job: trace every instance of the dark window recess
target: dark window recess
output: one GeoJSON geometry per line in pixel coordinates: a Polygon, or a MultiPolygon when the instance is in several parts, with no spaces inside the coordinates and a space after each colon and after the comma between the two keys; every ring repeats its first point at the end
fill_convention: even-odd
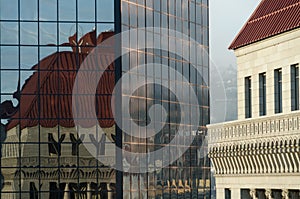
{"type": "Polygon", "coordinates": [[[53,154],[57,155],[61,155],[61,143],[65,138],[65,134],[64,134],[59,138],[58,142],[56,141],[55,140],[52,133],[49,133],[48,136],[48,145],[49,155],[53,154]]]}
{"type": "Polygon", "coordinates": [[[58,194],[59,190],[57,186],[57,183],[55,182],[49,182],[49,187],[50,191],[49,198],[60,198],[58,196],[59,194],[59,192],[58,194]]]}
{"type": "Polygon", "coordinates": [[[257,198],[262,199],[267,199],[265,193],[266,191],[263,189],[256,189],[256,192],[257,198]]]}
{"type": "Polygon", "coordinates": [[[287,190],[289,191],[289,195],[290,199],[299,199],[300,197],[300,191],[298,190],[287,190]]]}
{"type": "Polygon", "coordinates": [[[281,67],[280,69],[276,69],[274,72],[274,95],[275,101],[275,113],[281,113],[282,111],[282,72],[281,67]]]}
{"type": "Polygon", "coordinates": [[[231,199],[231,190],[227,188],[225,190],[225,199],[231,199]]]}
{"type": "Polygon", "coordinates": [[[30,182],[30,191],[29,196],[30,194],[30,199],[38,199],[38,189],[36,187],[34,182],[30,182]]]}
{"type": "Polygon", "coordinates": [[[245,117],[247,118],[251,118],[252,116],[252,101],[251,97],[252,99],[251,86],[251,77],[246,77],[245,80],[245,117]]]}
{"type": "Polygon", "coordinates": [[[251,195],[250,194],[250,189],[241,189],[241,198],[239,199],[252,199],[251,195]]]}
{"type": "Polygon", "coordinates": [[[292,65],[291,68],[291,109],[292,111],[299,110],[299,69],[298,64],[296,65],[292,65]]]}
{"type": "Polygon", "coordinates": [[[266,73],[263,73],[259,74],[259,112],[260,116],[266,115],[266,73]]]}

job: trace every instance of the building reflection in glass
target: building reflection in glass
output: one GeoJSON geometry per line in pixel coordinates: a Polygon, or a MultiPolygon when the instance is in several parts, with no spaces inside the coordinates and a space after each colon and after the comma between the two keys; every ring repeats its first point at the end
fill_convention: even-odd
{"type": "MultiPolygon", "coordinates": [[[[91,31],[78,40],[76,34],[68,38],[69,42],[62,45],[71,47],[73,51],[56,52],[44,58],[36,65],[32,67],[35,72],[27,79],[21,89],[14,94],[18,94],[19,105],[13,109],[7,101],[1,104],[2,112],[10,119],[5,127],[6,138],[2,144],[1,170],[4,178],[4,185],[1,196],[5,198],[99,198],[113,198],[115,190],[115,170],[109,166],[115,161],[114,143],[115,137],[115,129],[111,105],[112,93],[114,86],[114,64],[110,65],[99,82],[96,94],[97,112],[98,123],[82,123],[75,127],[72,112],[72,93],[78,67],[97,44],[112,36],[114,32],[103,32],[96,38],[96,31],[91,31]],[[86,149],[81,142],[89,142],[94,145],[98,155],[106,157],[102,163],[96,160],[86,149]],[[79,137],[76,131],[83,131],[87,132],[79,137]],[[104,130],[104,135],[97,131],[100,127],[104,130]],[[84,44],[79,46],[76,42],[84,44]]],[[[100,69],[113,61],[114,54],[113,43],[111,49],[107,48],[105,53],[98,57],[97,65],[100,69]]],[[[86,117],[82,114],[82,118],[86,117]]]]}
{"type": "MultiPolygon", "coordinates": [[[[197,63],[193,63],[171,53],[155,49],[149,49],[137,51],[130,45],[139,40],[132,39],[121,49],[128,48],[131,52],[121,58],[121,65],[111,64],[100,81],[97,89],[96,104],[98,124],[93,123],[79,128],[74,125],[71,100],[73,84],[80,65],[95,46],[112,35],[116,26],[122,31],[145,27],[160,27],[172,29],[183,33],[200,43],[204,50],[208,52],[208,0],[168,0],[164,1],[120,0],[85,0],[55,1],[30,0],[26,1],[14,0],[0,0],[0,68],[1,80],[0,84],[1,116],[1,169],[3,185],[1,192],[1,198],[117,198],[116,190],[122,190],[123,198],[210,198],[210,173],[209,162],[201,148],[206,132],[206,125],[209,121],[209,104],[208,100],[209,86],[202,79],[208,79],[209,66],[207,54],[191,49],[187,52],[190,56],[197,55],[197,63]],[[118,134],[112,114],[112,108],[110,102],[114,97],[112,93],[116,78],[116,69],[120,69],[122,73],[139,64],[158,63],[166,65],[183,74],[189,81],[199,98],[199,108],[201,115],[198,131],[191,131],[189,124],[185,126],[186,131],[182,135],[182,139],[189,139],[188,134],[195,134],[196,138],[187,152],[181,157],[167,167],[155,172],[142,174],[122,173],[123,183],[116,182],[116,171],[107,165],[115,164],[116,159],[114,143],[118,134]],[[97,161],[86,149],[82,142],[90,143],[99,156],[103,157],[103,161],[97,161]],[[121,3],[121,13],[115,13],[114,5],[121,3]],[[85,136],[78,136],[77,131],[86,132],[85,136]],[[103,135],[98,131],[100,127],[105,130],[103,135]],[[114,16],[122,16],[116,20],[114,16]]],[[[151,106],[158,104],[163,106],[168,114],[162,130],[154,136],[146,139],[131,137],[124,134],[122,138],[122,148],[134,152],[148,152],[160,149],[170,142],[178,130],[180,123],[180,103],[173,93],[159,84],[150,84],[139,88],[130,98],[131,120],[142,127],[149,123],[149,110],[151,106]]],[[[131,74],[131,78],[153,78],[181,86],[181,78],[170,82],[171,71],[148,69],[138,74],[131,74]]],[[[97,61],[100,69],[114,59],[114,49],[108,49],[97,61]]],[[[135,159],[123,157],[124,165],[144,165],[135,159]]],[[[177,151],[171,150],[164,156],[175,156],[177,151]]],[[[148,36],[156,36],[152,31],[144,34],[148,36]]],[[[178,150],[183,150],[179,145],[174,147],[178,150]]],[[[174,42],[179,43],[178,38],[174,38],[174,42]]],[[[122,97],[128,97],[126,93],[122,93],[122,97]]],[[[154,119],[158,123],[162,122],[154,119]]]]}

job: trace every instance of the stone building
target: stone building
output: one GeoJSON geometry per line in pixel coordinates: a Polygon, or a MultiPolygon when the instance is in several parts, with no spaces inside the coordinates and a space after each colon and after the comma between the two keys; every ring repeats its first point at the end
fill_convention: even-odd
{"type": "Polygon", "coordinates": [[[262,0],[250,18],[236,37],[228,49],[233,49],[237,59],[238,120],[217,124],[209,125],[209,153],[215,173],[216,183],[217,199],[246,199],[250,198],[257,199],[300,199],[300,138],[299,83],[300,43],[300,0],[287,0],[283,1],[271,0],[262,0]]]}

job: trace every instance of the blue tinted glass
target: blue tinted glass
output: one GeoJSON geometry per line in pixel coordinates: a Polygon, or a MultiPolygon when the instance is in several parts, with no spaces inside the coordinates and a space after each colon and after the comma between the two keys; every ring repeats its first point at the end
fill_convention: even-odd
{"type": "Polygon", "coordinates": [[[39,35],[40,37],[40,44],[43,45],[53,44],[56,45],[57,43],[57,24],[55,23],[40,23],[39,35]]]}
{"type": "Polygon", "coordinates": [[[64,21],[75,21],[76,19],[76,0],[69,0],[67,1],[58,1],[59,3],[59,9],[58,7],[59,13],[59,20],[64,21]]]}
{"type": "Polygon", "coordinates": [[[37,45],[38,43],[38,24],[33,22],[23,22],[22,24],[21,22],[20,33],[20,42],[21,44],[32,45],[37,45]]]}
{"type": "MultiPolygon", "coordinates": [[[[95,21],[95,0],[78,0],[78,20],[81,21],[95,21]]],[[[101,1],[96,2],[102,4],[102,1],[101,1]]]]}
{"type": "Polygon", "coordinates": [[[1,70],[1,93],[6,93],[10,94],[14,93],[17,89],[17,85],[19,77],[19,75],[18,71],[5,71],[1,70]]]}
{"type": "Polygon", "coordinates": [[[24,20],[37,20],[38,16],[38,4],[37,0],[21,0],[20,3],[20,13],[21,17],[20,18],[24,20]]]}
{"type": "Polygon", "coordinates": [[[97,1],[97,19],[98,21],[113,22],[114,20],[114,12],[111,10],[114,10],[114,1],[110,0],[100,0],[102,1],[97,1]]]}
{"type": "Polygon", "coordinates": [[[20,56],[21,68],[24,69],[29,69],[33,66],[37,64],[38,64],[38,47],[26,47],[22,46],[24,47],[20,47],[20,56]]]}
{"type": "Polygon", "coordinates": [[[40,0],[39,3],[39,16],[40,20],[45,21],[56,21],[57,19],[57,0],[40,0]]]}
{"type": "Polygon", "coordinates": [[[18,19],[18,0],[1,0],[0,3],[0,19],[5,20],[14,20],[18,19]]]}
{"type": "Polygon", "coordinates": [[[19,64],[18,55],[18,47],[14,46],[3,46],[2,45],[1,50],[1,69],[18,69],[19,64]]]}

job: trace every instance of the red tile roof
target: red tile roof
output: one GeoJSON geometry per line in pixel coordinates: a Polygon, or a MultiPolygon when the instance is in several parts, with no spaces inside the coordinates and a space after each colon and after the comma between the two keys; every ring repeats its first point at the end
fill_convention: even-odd
{"type": "MultiPolygon", "coordinates": [[[[74,127],[72,108],[72,92],[77,72],[77,68],[86,58],[92,47],[114,34],[112,33],[103,33],[95,40],[96,37],[94,32],[91,32],[82,37],[77,43],[83,43],[80,50],[70,42],[70,46],[73,48],[73,52],[57,52],[45,58],[32,68],[35,72],[26,81],[22,88],[21,93],[19,110],[13,115],[6,127],[8,130],[18,125],[22,129],[39,125],[50,128],[59,125],[65,127],[74,127]]],[[[114,98],[112,94],[115,82],[114,69],[114,64],[112,64],[114,59],[113,48],[109,49],[105,48],[104,52],[97,54],[97,59],[90,59],[88,60],[92,67],[97,67],[97,70],[104,70],[104,67],[109,66],[107,70],[103,74],[98,84],[96,95],[97,111],[96,109],[99,125],[103,128],[108,128],[114,126],[114,121],[112,112],[111,101],[114,98]]],[[[91,122],[84,120],[82,127],[91,127],[95,125],[93,119],[91,122]]],[[[90,104],[84,104],[87,111],[96,107],[90,104]]],[[[79,117],[86,118],[88,113],[78,113],[79,117]]],[[[76,42],[76,34],[69,39],[76,42]]]]}
{"type": "Polygon", "coordinates": [[[262,0],[258,7],[256,9],[247,22],[238,34],[232,43],[229,47],[229,49],[236,49],[249,44],[259,41],[278,34],[300,27],[300,0],[262,0]]]}

